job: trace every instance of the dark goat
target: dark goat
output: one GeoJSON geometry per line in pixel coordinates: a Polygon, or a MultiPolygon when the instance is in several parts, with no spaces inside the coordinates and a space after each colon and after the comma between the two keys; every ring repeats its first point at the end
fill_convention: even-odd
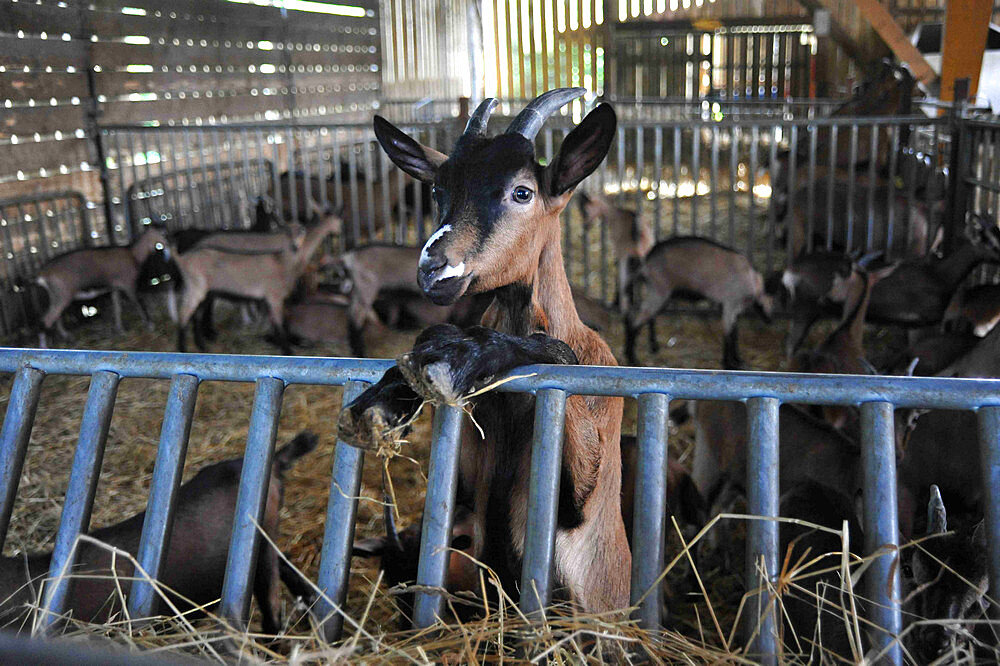
{"type": "Polygon", "coordinates": [[[960,288],[954,295],[947,307],[942,321],[949,330],[971,330],[974,335],[980,337],[986,336],[995,326],[1000,319],[1000,284],[980,284],[960,288]]]}
{"type": "MultiPolygon", "coordinates": [[[[829,373],[834,374],[874,374],[874,369],[867,360],[863,343],[864,324],[872,289],[879,280],[883,279],[895,269],[895,265],[869,272],[861,263],[855,263],[847,276],[836,275],[828,296],[830,300],[844,303],[844,316],[841,322],[816,349],[809,352],[801,352],[794,357],[790,366],[791,372],[829,373]]],[[[846,407],[824,406],[820,409],[825,418],[837,428],[842,428],[855,418],[856,410],[846,407]]]]}
{"type": "MultiPolygon", "coordinates": [[[[159,582],[171,600],[182,612],[194,605],[211,605],[221,594],[242,466],[242,457],[207,466],[179,488],[174,518],[168,538],[159,582]]],[[[135,571],[127,558],[88,542],[79,542],[77,560],[68,596],[67,609],[76,621],[107,623],[113,615],[121,613],[115,577],[127,598],[135,571]]],[[[25,611],[25,606],[38,601],[34,586],[48,575],[52,553],[0,558],[0,599],[4,600],[2,614],[4,624],[12,625],[25,611]]],[[[279,576],[296,596],[309,596],[308,590],[296,573],[281,565],[278,553],[266,543],[260,546],[254,579],[254,594],[260,608],[264,633],[275,636],[279,630],[279,576]]],[[[314,450],[318,440],[317,435],[304,431],[275,453],[262,528],[271,539],[277,538],[279,513],[283,495],[285,474],[298,458],[314,450]]],[[[136,556],[145,517],[144,511],[117,524],[93,531],[92,538],[136,556]]],[[[157,614],[170,612],[165,603],[158,598],[157,614]]]]}
{"type": "Polygon", "coordinates": [[[641,297],[631,302],[626,319],[626,358],[630,365],[639,365],[635,350],[636,331],[655,317],[674,295],[706,299],[721,305],[724,334],[723,367],[737,368],[742,365],[738,347],[737,317],[751,305],[758,307],[765,318],[770,319],[773,308],[771,298],[764,291],[763,278],[753,267],[746,256],[732,249],[705,238],[680,236],[661,241],[652,248],[634,279],[640,288],[641,297]]]}
{"type": "MultiPolygon", "coordinates": [[[[370,558],[379,557],[386,587],[393,588],[415,583],[418,570],[422,521],[417,522],[397,532],[391,506],[386,505],[384,512],[385,536],[374,537],[355,541],[352,552],[354,556],[370,558]]],[[[480,583],[480,568],[473,560],[474,517],[470,509],[459,504],[455,509],[450,546],[455,552],[450,554],[445,578],[447,591],[453,595],[478,593],[482,589],[480,583]]],[[[400,615],[400,626],[405,629],[411,627],[414,598],[413,592],[403,592],[397,596],[400,615]]],[[[471,603],[470,605],[452,604],[459,618],[464,620],[474,615],[477,608],[483,608],[480,604],[471,603]]]]}
{"type": "MultiPolygon", "coordinates": [[[[462,331],[452,326],[436,326],[421,333],[413,350],[401,356],[385,376],[342,411],[339,424],[341,438],[366,449],[414,412],[423,397],[434,403],[452,403],[506,372],[525,363],[615,365],[614,356],[600,336],[581,321],[575,309],[562,257],[560,216],[576,186],[599,166],[616,135],[616,115],[606,103],[595,108],[564,138],[557,155],[544,167],[535,158],[534,141],[546,117],[584,93],[584,89],[559,89],[539,95],[513,121],[506,132],[492,138],[485,135],[487,119],[498,100],[488,98],[475,111],[449,157],[420,144],[377,115],[373,128],[384,150],[399,168],[434,187],[439,226],[425,245],[418,266],[418,283],[433,303],[450,304],[466,293],[493,292],[495,298],[481,325],[462,331]]],[[[631,559],[620,510],[621,469],[619,434],[623,402],[619,398],[570,396],[566,402],[565,437],[554,566],[556,584],[567,589],[572,600],[589,613],[627,608],[631,559]]],[[[473,409],[485,436],[464,430],[459,484],[461,498],[474,508],[475,532],[473,553],[494,570],[508,569],[523,556],[534,403],[533,396],[488,392],[473,399],[473,409]]],[[[516,596],[515,580],[503,580],[504,587],[516,596]]]]}
{"type": "MultiPolygon", "coordinates": [[[[971,651],[975,652],[976,658],[1000,658],[995,634],[986,638],[988,642],[976,641],[969,620],[988,619],[984,597],[989,589],[988,563],[985,527],[981,521],[949,532],[947,511],[937,486],[931,486],[927,512],[927,538],[913,547],[909,569],[904,566],[904,580],[912,589],[908,610],[919,620],[923,619],[931,622],[916,627],[910,634],[910,648],[919,663],[932,663],[944,656],[971,651]]],[[[985,627],[987,633],[996,632],[995,628],[985,627]]]]}
{"type": "MultiPolygon", "coordinates": [[[[834,657],[849,659],[853,657],[848,625],[842,610],[851,604],[843,591],[840,571],[817,574],[819,570],[839,567],[845,544],[838,535],[801,524],[781,521],[779,553],[783,575],[791,580],[780,599],[788,629],[783,640],[787,651],[798,654],[808,653],[810,662],[827,663],[834,657]]],[[[839,531],[847,524],[850,554],[860,556],[863,534],[852,497],[819,482],[807,480],[795,484],[783,493],[780,500],[779,515],[839,531]]]]}
{"type": "Polygon", "coordinates": [[[975,378],[983,378],[1000,377],[1000,327],[994,327],[985,337],[978,339],[968,351],[958,357],[945,368],[939,371],[938,375],[948,377],[975,378]]]}
{"type": "MultiPolygon", "coordinates": [[[[957,288],[973,269],[981,263],[1000,260],[1000,230],[975,216],[971,222],[968,236],[944,259],[931,256],[904,260],[898,263],[894,271],[873,288],[867,316],[868,322],[913,327],[933,326],[941,322],[948,304],[957,288]]],[[[829,291],[833,277],[849,259],[845,257],[839,259],[828,253],[814,253],[797,259],[783,272],[782,283],[791,295],[789,306],[794,314],[786,350],[790,355],[798,349],[813,324],[825,311],[818,301],[829,291]]]]}
{"type": "Polygon", "coordinates": [[[969,352],[981,339],[969,333],[943,332],[929,335],[914,342],[905,351],[889,364],[887,374],[911,374],[915,376],[934,376],[969,352]]]}

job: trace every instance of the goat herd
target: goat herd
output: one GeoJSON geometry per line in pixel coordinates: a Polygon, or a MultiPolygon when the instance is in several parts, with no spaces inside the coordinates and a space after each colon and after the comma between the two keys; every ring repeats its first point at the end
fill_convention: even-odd
{"type": "MultiPolygon", "coordinates": [[[[607,312],[571,289],[562,264],[560,215],[580,183],[602,162],[615,135],[615,113],[601,104],[566,136],[557,155],[544,167],[535,160],[533,141],[546,117],[583,92],[578,88],[544,93],[519,114],[504,133],[488,138],[485,129],[496,100],[482,102],[449,156],[422,145],[377,116],[375,134],[391,160],[408,175],[433,187],[439,227],[422,248],[371,245],[313,259],[329,235],[340,232],[341,218],[326,210],[305,227],[293,222],[272,231],[278,216],[265,198],[258,201],[254,231],[175,232],[149,227],[130,247],[80,250],[52,259],[36,277],[50,298],[40,326],[48,333],[72,300],[101,289],[121,291],[147,317],[137,296],[140,286],[165,282],[180,301],[175,314],[181,351],[190,323],[199,347],[210,334],[213,297],[263,302],[282,351],[304,342],[348,341],[354,355],[365,354],[365,327],[374,322],[425,329],[395,367],[342,411],[338,424],[342,440],[366,448],[409,420],[423,400],[453,404],[503,373],[526,363],[615,365],[615,358],[595,328],[609,326],[607,312]]],[[[724,368],[741,368],[736,319],[751,306],[769,320],[779,300],[791,315],[787,367],[797,372],[942,374],[949,376],[998,376],[1000,286],[964,287],[965,278],[983,262],[1000,262],[1000,234],[995,226],[973,218],[966,237],[940,252],[878,265],[877,257],[803,251],[782,273],[765,280],[742,253],[702,237],[673,237],[657,243],[643,215],[618,208],[600,195],[576,196],[588,223],[602,219],[613,242],[619,269],[617,303],[625,325],[625,356],[637,365],[637,331],[646,326],[655,349],[655,318],[672,298],[683,294],[711,301],[722,308],[724,368]],[[888,369],[871,367],[861,336],[865,321],[935,329],[888,369]],[[810,326],[822,316],[839,317],[839,323],[815,349],[800,350],[810,326]]],[[[953,530],[903,555],[904,576],[915,591],[907,600],[908,617],[944,620],[909,631],[912,654],[927,660],[959,645],[996,645],[995,629],[964,622],[984,617],[987,580],[975,416],[962,412],[900,413],[897,417],[901,541],[953,530]]],[[[608,611],[628,606],[635,438],[621,435],[622,400],[572,395],[568,398],[554,570],[561,590],[585,611],[608,611]]],[[[487,391],[471,401],[480,432],[464,429],[458,504],[452,546],[494,570],[513,596],[523,547],[533,400],[527,396],[487,391]]],[[[861,483],[858,410],[784,405],[780,408],[781,515],[838,529],[849,523],[852,547],[862,542],[857,512],[861,483]]],[[[669,468],[670,508],[680,523],[697,526],[738,499],[745,474],[746,410],[740,403],[701,401],[673,411],[674,421],[692,420],[696,431],[692,471],[672,461],[669,468]]],[[[166,572],[185,561],[184,576],[164,581],[197,604],[219,596],[229,526],[186,518],[210,515],[225,523],[232,514],[239,462],[209,467],[182,488],[166,572]],[[207,496],[212,484],[229,490],[207,496]]],[[[788,602],[786,617],[798,636],[812,637],[835,655],[852,653],[840,609],[836,572],[809,581],[816,598],[788,602]]],[[[419,524],[398,532],[386,511],[387,537],[356,541],[355,555],[380,556],[390,585],[415,579],[419,524]]],[[[297,595],[309,596],[308,587],[271,557],[259,561],[255,588],[267,632],[277,627],[274,597],[279,575],[297,595]]],[[[283,471],[316,442],[305,432],[277,455],[265,530],[274,532],[283,471]]],[[[782,525],[782,546],[821,553],[841,551],[840,541],[827,533],[782,525]]],[[[0,597],[47,569],[45,558],[2,561],[0,597]]],[[[106,617],[108,589],[77,587],[72,605],[77,617],[106,617]]],[[[452,592],[479,590],[478,574],[470,558],[452,558],[447,585],[452,592]]],[[[127,550],[135,548],[141,515],[93,535],[127,550]]],[[[800,216],[787,215],[786,226],[798,246],[804,227],[800,216]]],[[[83,551],[83,561],[106,569],[103,564],[83,551]]]]}

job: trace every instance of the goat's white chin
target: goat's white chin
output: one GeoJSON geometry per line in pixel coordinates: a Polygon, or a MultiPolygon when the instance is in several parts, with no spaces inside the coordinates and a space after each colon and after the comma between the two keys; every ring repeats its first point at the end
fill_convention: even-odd
{"type": "Polygon", "coordinates": [[[456,302],[466,291],[472,279],[472,273],[458,277],[451,277],[434,279],[429,282],[419,279],[420,285],[428,299],[436,305],[450,305],[456,302]]]}

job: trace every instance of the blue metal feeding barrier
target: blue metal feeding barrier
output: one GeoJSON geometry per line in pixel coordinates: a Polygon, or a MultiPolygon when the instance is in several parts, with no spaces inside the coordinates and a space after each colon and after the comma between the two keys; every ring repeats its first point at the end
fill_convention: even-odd
{"type": "MultiPolygon", "coordinates": [[[[641,625],[651,629],[659,628],[666,519],[667,410],[670,399],[746,401],[748,410],[748,490],[750,513],[772,518],[778,514],[778,410],[781,402],[861,406],[865,553],[877,555],[865,575],[876,648],[889,663],[903,663],[898,634],[902,631],[897,556],[898,543],[893,409],[919,407],[978,412],[992,590],[1000,589],[1000,380],[821,375],[579,366],[533,366],[516,370],[518,377],[495,389],[536,394],[528,521],[521,584],[521,608],[527,613],[540,613],[552,598],[552,566],[565,406],[568,395],[601,395],[637,398],[639,455],[631,596],[641,625]]],[[[245,626],[262,514],[284,388],[289,384],[345,386],[344,401],[349,401],[392,365],[386,360],[153,353],[0,349],[0,371],[15,375],[0,442],[0,539],[5,538],[43,378],[49,374],[92,376],[50,572],[53,579],[44,596],[42,622],[51,625],[64,608],[68,584],[58,574],[72,569],[74,541],[88,526],[119,379],[137,377],[171,381],[138,560],[148,575],[158,576],[181,473],[199,381],[254,382],[256,387],[222,598],[222,614],[237,626],[245,626]]],[[[320,605],[326,639],[340,637],[364,452],[337,442],[318,584],[326,596],[320,605]]],[[[431,588],[444,587],[457,480],[461,409],[442,406],[435,415],[417,584],[431,588]]],[[[772,662],[779,651],[774,602],[766,592],[778,573],[778,523],[766,520],[749,523],[748,589],[760,592],[759,625],[750,652],[772,662]]],[[[432,592],[417,593],[415,624],[428,627],[442,612],[443,598],[432,592]]],[[[134,618],[150,615],[155,597],[149,583],[135,581],[128,604],[134,618]]]]}

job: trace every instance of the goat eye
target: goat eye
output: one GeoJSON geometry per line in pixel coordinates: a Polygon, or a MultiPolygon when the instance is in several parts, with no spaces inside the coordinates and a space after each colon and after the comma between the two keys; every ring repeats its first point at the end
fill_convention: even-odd
{"type": "Polygon", "coordinates": [[[512,197],[515,202],[522,204],[527,204],[531,199],[534,193],[528,188],[523,186],[519,186],[513,189],[512,197]]]}

